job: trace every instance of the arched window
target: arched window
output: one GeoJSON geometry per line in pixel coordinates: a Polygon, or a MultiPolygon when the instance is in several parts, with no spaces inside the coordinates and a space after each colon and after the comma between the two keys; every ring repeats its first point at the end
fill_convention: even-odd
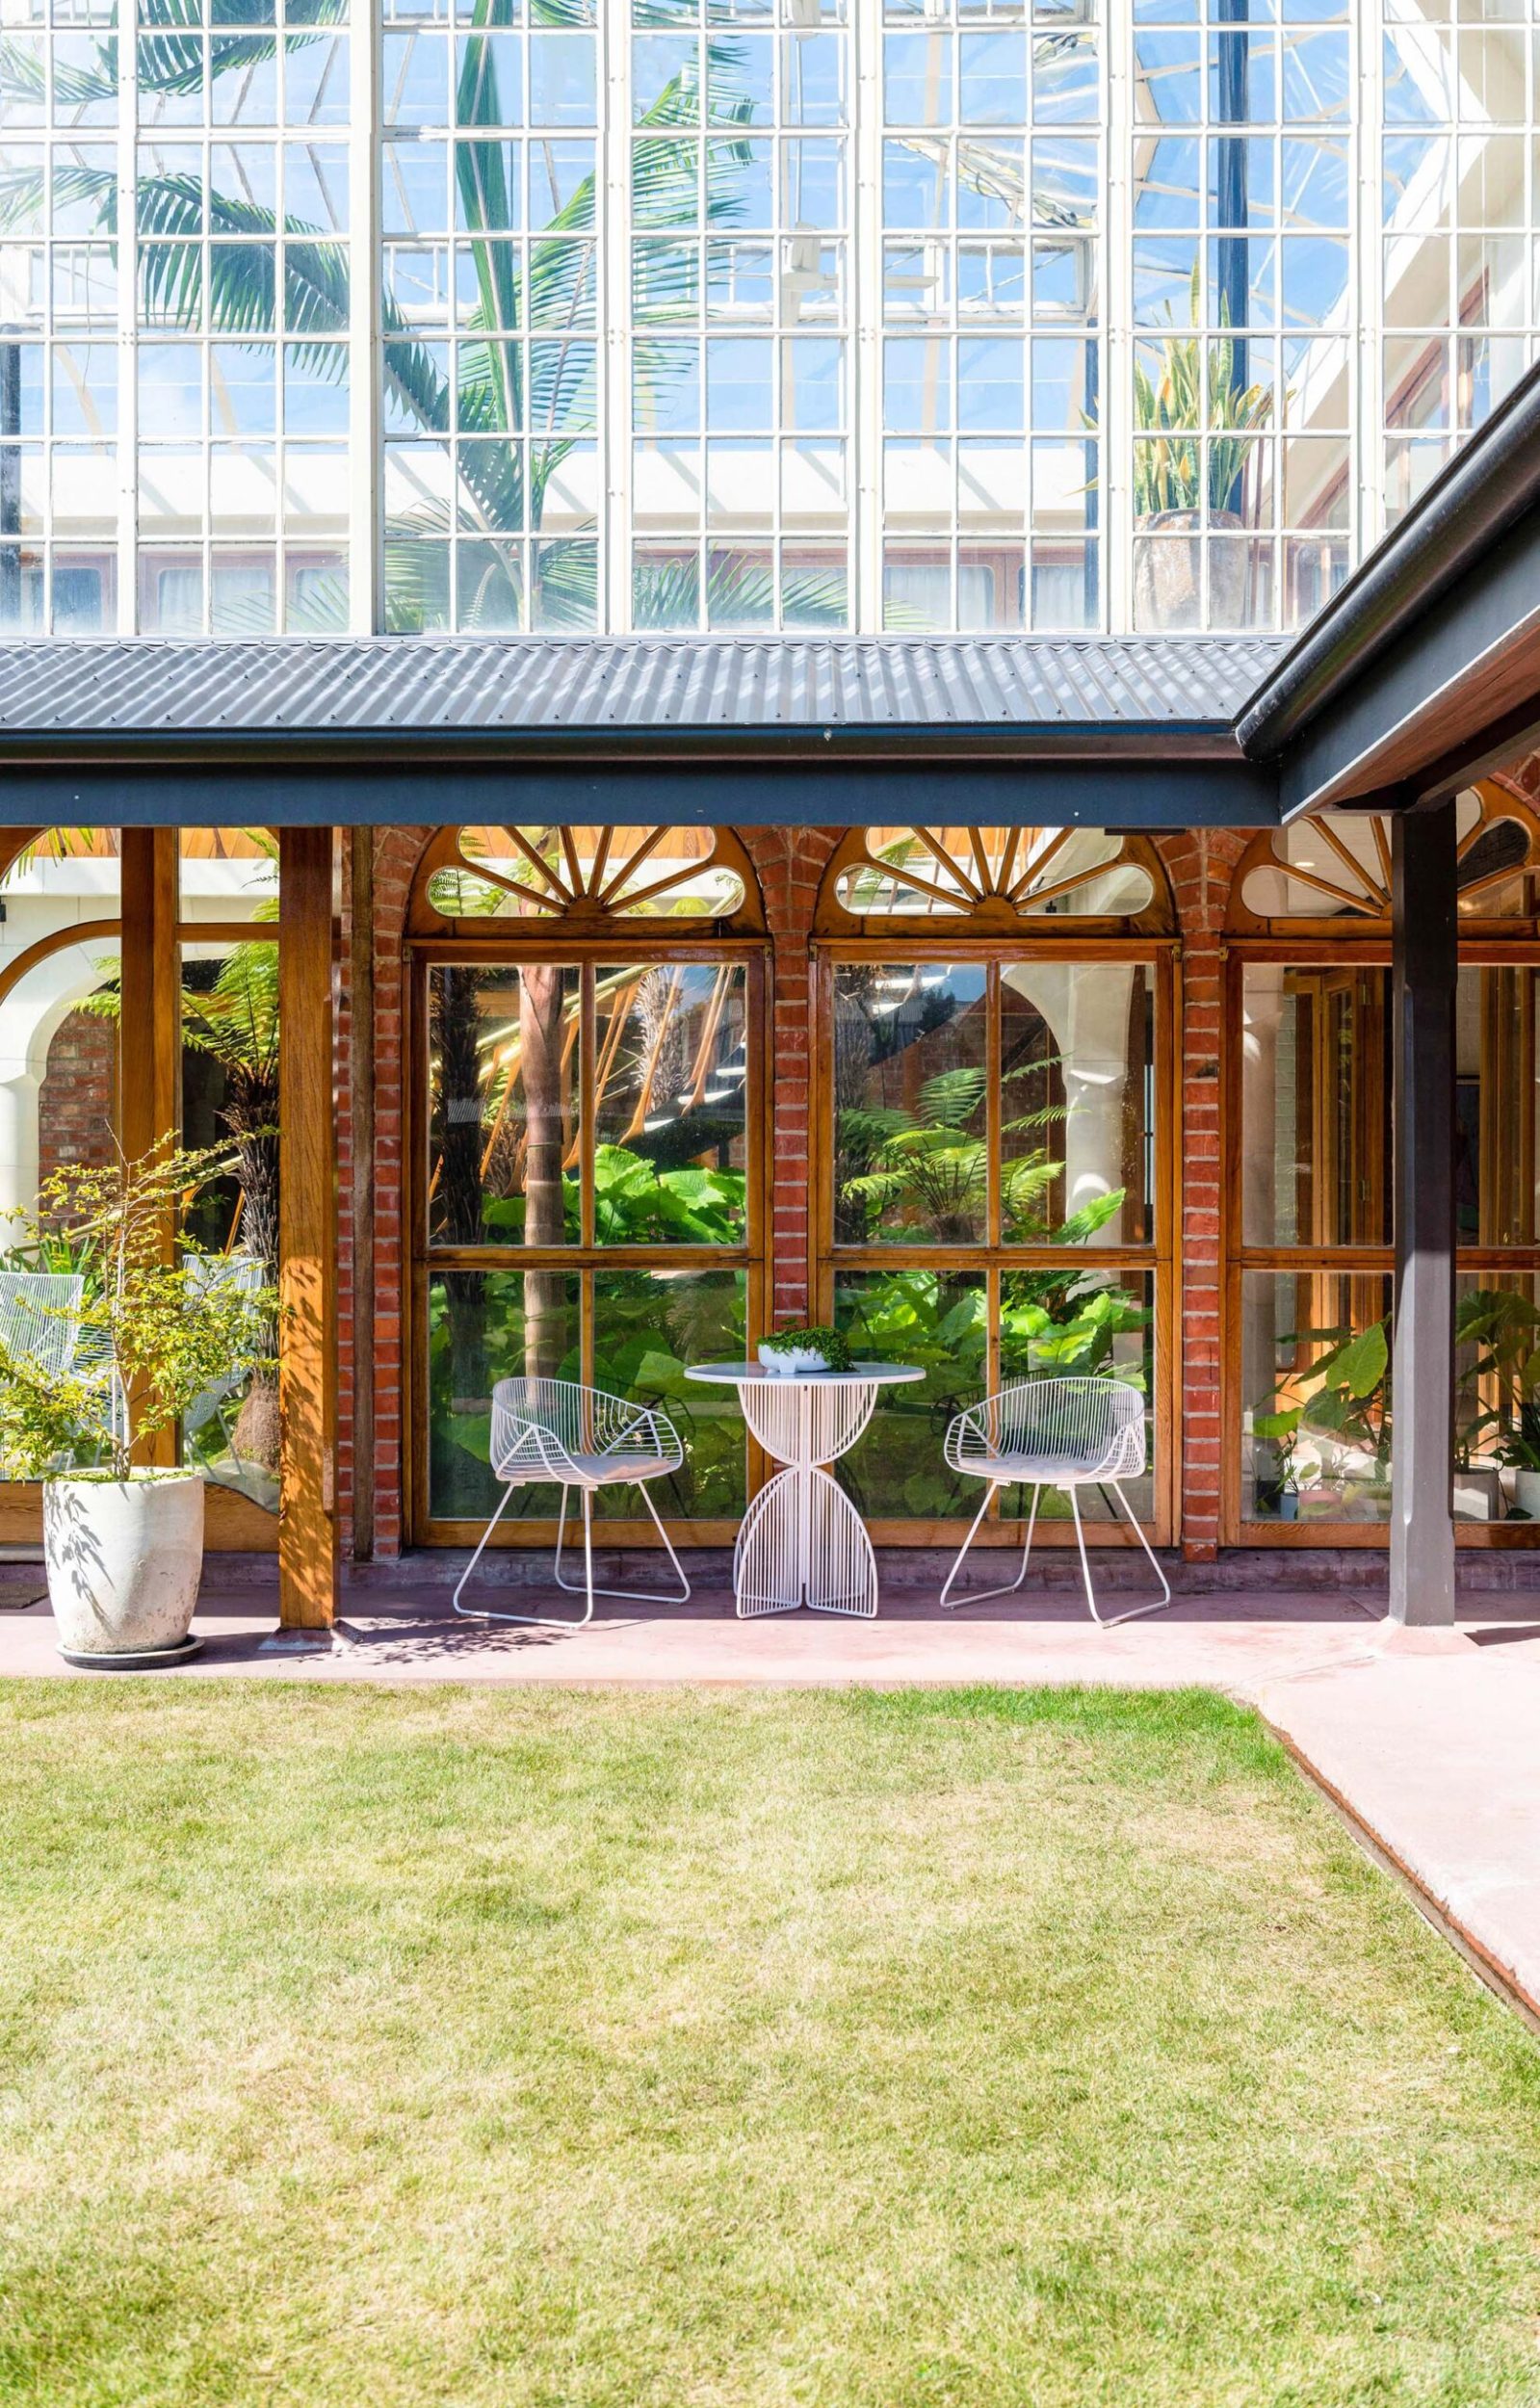
{"type": "Polygon", "coordinates": [[[666,921],[678,932],[755,932],[764,925],[754,872],[739,840],[729,830],[684,826],[527,826],[451,827],[435,836],[418,871],[413,928],[427,933],[434,925],[480,926],[489,920],[598,929],[614,922],[666,921]]]}
{"type": "MultiPolygon", "coordinates": [[[[1225,1060],[1230,1172],[1227,1196],[1226,1534],[1232,1541],[1383,1542],[1389,1514],[1394,1419],[1390,1375],[1394,1225],[1392,1206],[1391,827],[1379,815],[1328,812],[1256,838],[1236,871],[1230,924],[1225,1060]]],[[[1535,1528],[1518,1495],[1532,1445],[1540,1466],[1540,823],[1526,800],[1494,780],[1458,798],[1457,1213],[1455,1512],[1464,1543],[1515,1543],[1535,1528]]]]}
{"type": "MultiPolygon", "coordinates": [[[[859,1354],[918,1363],[924,1383],[887,1391],[869,1435],[840,1468],[881,1535],[914,1538],[966,1509],[940,1446],[949,1413],[990,1389],[1047,1372],[1108,1372],[1139,1384],[1151,1401],[1154,1467],[1143,1487],[1142,1518],[1168,1535],[1170,1450],[1156,1403],[1169,1362],[1172,1160],[1170,1019],[1172,906],[1161,858],[1145,840],[1094,829],[909,827],[850,830],[832,853],[818,899],[815,1200],[820,1314],[846,1327],[859,1354]]],[[[1017,1521],[1002,1516],[995,1534],[1018,1538],[1017,1521]]]]}
{"type": "MultiPolygon", "coordinates": [[[[440,830],[424,849],[411,898],[418,1104],[413,1188],[416,1420],[413,1527],[420,1539],[457,1543],[481,1530],[498,1497],[487,1461],[491,1390],[497,1378],[525,1372],[587,1381],[666,1408],[685,1437],[686,1462],[659,1507],[696,1537],[730,1537],[746,1499],[745,1439],[734,1394],[685,1383],[688,1361],[741,1356],[760,1325],[764,1213],[764,915],[752,863],[731,831],[690,827],[480,827],[440,830]]],[[[546,1525],[509,1518],[499,1528],[513,1541],[538,1534],[546,1525]]],[[[534,1494],[525,1513],[553,1514],[555,1493],[534,1494]]],[[[634,1515],[635,1498],[619,1491],[614,1505],[634,1515]]]]}
{"type": "Polygon", "coordinates": [[[908,827],[853,829],[841,841],[824,876],[820,929],[835,934],[843,928],[870,933],[890,924],[909,929],[923,922],[964,924],[976,931],[1003,932],[1035,920],[1074,920],[1088,931],[1097,927],[1165,934],[1172,927],[1166,882],[1158,857],[1145,839],[1095,827],[908,827]]]}
{"type": "MultiPolygon", "coordinates": [[[[1276,928],[1294,929],[1302,921],[1358,933],[1389,921],[1391,906],[1391,829],[1384,815],[1328,810],[1254,838],[1236,874],[1231,926],[1238,932],[1258,933],[1276,928]]],[[[1490,785],[1457,798],[1457,908],[1463,923],[1531,923],[1540,898],[1540,822],[1529,805],[1501,787],[1490,785]]]]}

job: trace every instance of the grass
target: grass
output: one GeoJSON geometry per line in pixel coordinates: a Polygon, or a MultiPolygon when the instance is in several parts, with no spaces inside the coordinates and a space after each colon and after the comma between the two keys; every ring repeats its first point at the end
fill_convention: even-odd
{"type": "Polygon", "coordinates": [[[0,2401],[144,2408],[454,2403],[454,2408],[1323,2408],[1540,2401],[1540,2052],[1349,1843],[1253,1718],[1208,1695],[384,1692],[192,1682],[0,1686],[0,2401]]]}

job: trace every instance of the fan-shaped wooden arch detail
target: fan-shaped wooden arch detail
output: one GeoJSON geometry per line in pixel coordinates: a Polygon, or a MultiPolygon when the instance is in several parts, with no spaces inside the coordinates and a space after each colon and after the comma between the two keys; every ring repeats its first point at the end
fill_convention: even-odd
{"type": "Polygon", "coordinates": [[[953,933],[998,934],[1023,930],[1047,931],[1169,933],[1175,925],[1168,881],[1159,855],[1146,837],[1096,828],[906,826],[851,828],[836,847],[822,880],[816,925],[821,933],[898,934],[929,926],[953,933]]]}
{"type": "Polygon", "coordinates": [[[416,871],[408,918],[410,933],[484,933],[517,924],[530,934],[561,926],[597,934],[610,926],[667,928],[669,935],[758,933],[765,926],[759,884],[747,851],[734,831],[726,827],[479,825],[439,829],[426,848],[416,871]]]}
{"type": "MultiPolygon", "coordinates": [[[[1229,926],[1235,933],[1372,933],[1389,928],[1391,913],[1391,826],[1385,815],[1328,811],[1255,836],[1238,866],[1232,888],[1229,926]]],[[[1487,781],[1460,796],[1457,817],[1457,908],[1461,921],[1504,927],[1532,921],[1540,903],[1540,820],[1532,806],[1502,784],[1487,781]]]]}

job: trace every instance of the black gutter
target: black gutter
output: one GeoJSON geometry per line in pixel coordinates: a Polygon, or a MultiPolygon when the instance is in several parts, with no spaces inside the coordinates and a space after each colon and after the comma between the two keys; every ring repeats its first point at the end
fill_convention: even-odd
{"type": "Polygon", "coordinates": [[[1353,679],[1540,500],[1540,367],[1538,363],[1517,383],[1491,416],[1449,461],[1396,529],[1371,552],[1259,687],[1236,721],[1236,734],[1249,758],[1273,760],[1332,695],[1353,679]]]}
{"type": "Polygon", "coordinates": [[[176,729],[162,726],[84,731],[39,728],[0,732],[0,774],[14,769],[61,770],[95,764],[172,768],[329,764],[337,768],[473,765],[491,767],[715,764],[904,766],[919,761],[1016,763],[1067,761],[1085,767],[1130,762],[1245,766],[1233,727],[1219,720],[1155,722],[936,723],[888,726],[855,723],[708,727],[684,725],[495,727],[471,726],[176,729]]]}

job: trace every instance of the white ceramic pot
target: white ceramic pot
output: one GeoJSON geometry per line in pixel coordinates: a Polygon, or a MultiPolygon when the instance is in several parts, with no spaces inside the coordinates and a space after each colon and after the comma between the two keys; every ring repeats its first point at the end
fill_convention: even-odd
{"type": "Polygon", "coordinates": [[[203,1555],[204,1484],[200,1476],[169,1472],[138,1475],[124,1481],[61,1477],[43,1482],[44,1557],[49,1596],[63,1653],[106,1658],[168,1650],[186,1641],[196,1607],[203,1555]]]}
{"type": "Polygon", "coordinates": [[[1516,1469],[1514,1477],[1514,1504],[1531,1521],[1540,1522],[1540,1470],[1520,1467],[1516,1469]]]}
{"type": "Polygon", "coordinates": [[[787,1377],[826,1371],[828,1366],[825,1356],[816,1348],[804,1348],[775,1349],[761,1343],[758,1349],[759,1360],[763,1369],[774,1375],[787,1377]]]}

